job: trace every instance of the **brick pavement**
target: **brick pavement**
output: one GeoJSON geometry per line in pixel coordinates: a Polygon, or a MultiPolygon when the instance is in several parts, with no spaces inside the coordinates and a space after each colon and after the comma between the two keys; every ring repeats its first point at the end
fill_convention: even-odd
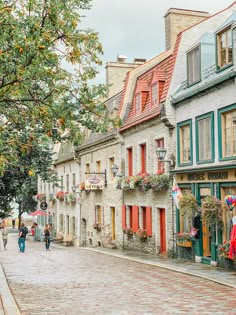
{"type": "Polygon", "coordinates": [[[54,314],[67,315],[89,314],[108,315],[135,315],[170,314],[215,314],[219,315],[236,314],[236,292],[231,288],[206,280],[173,271],[99,253],[75,248],[54,248],[46,253],[43,243],[27,241],[25,254],[17,253],[16,238],[13,234],[9,239],[9,250],[0,253],[0,261],[6,274],[9,284],[22,315],[54,314]]]}

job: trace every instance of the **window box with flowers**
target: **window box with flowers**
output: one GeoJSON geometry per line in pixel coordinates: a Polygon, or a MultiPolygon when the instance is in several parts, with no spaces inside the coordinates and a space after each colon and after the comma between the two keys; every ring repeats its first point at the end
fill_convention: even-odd
{"type": "Polygon", "coordinates": [[[36,199],[40,201],[45,201],[46,199],[46,195],[42,193],[36,195],[36,199]]]}
{"type": "Polygon", "coordinates": [[[60,201],[64,201],[64,197],[65,193],[63,191],[59,191],[58,193],[57,191],[56,198],[60,201]]]}
{"type": "Polygon", "coordinates": [[[152,187],[151,188],[150,178],[150,174],[146,173],[140,173],[142,172],[138,173],[138,176],[141,176],[141,181],[140,181],[138,186],[140,191],[143,191],[145,193],[149,191],[152,187]]]}
{"type": "Polygon", "coordinates": [[[170,187],[170,180],[171,180],[169,175],[161,173],[162,174],[156,174],[152,175],[149,177],[150,185],[153,191],[159,192],[160,191],[165,191],[169,189],[170,187]]]}
{"type": "Polygon", "coordinates": [[[147,239],[147,231],[144,229],[140,228],[136,231],[136,236],[141,240],[139,241],[143,241],[147,239]]]}
{"type": "Polygon", "coordinates": [[[192,247],[192,244],[193,238],[191,234],[186,232],[182,232],[184,233],[177,233],[177,244],[178,246],[187,247],[192,247]]]}
{"type": "Polygon", "coordinates": [[[123,229],[123,233],[128,235],[126,236],[129,238],[133,237],[133,233],[134,235],[132,228],[128,227],[126,227],[123,229]]]}

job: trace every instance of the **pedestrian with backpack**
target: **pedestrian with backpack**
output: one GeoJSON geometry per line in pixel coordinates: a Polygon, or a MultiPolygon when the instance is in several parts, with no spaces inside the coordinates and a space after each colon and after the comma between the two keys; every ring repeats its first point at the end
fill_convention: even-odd
{"type": "Polygon", "coordinates": [[[23,224],[22,222],[20,227],[19,234],[18,242],[19,248],[19,252],[24,253],[25,251],[25,242],[28,231],[28,229],[24,226],[24,222],[23,224]]]}
{"type": "Polygon", "coordinates": [[[44,230],[45,240],[46,251],[47,250],[51,250],[49,249],[50,245],[50,238],[51,230],[49,225],[47,224],[44,230]]]}

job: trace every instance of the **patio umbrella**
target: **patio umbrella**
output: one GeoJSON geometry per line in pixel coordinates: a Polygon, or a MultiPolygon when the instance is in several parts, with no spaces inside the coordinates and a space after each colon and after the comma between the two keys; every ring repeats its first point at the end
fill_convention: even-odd
{"type": "Polygon", "coordinates": [[[31,213],[28,215],[35,216],[39,216],[37,215],[43,216],[47,216],[47,213],[43,211],[39,210],[36,211],[31,213]]]}

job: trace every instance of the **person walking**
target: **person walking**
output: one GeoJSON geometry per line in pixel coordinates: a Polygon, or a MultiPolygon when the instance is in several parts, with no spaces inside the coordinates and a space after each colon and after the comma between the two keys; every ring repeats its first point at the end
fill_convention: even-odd
{"type": "Polygon", "coordinates": [[[2,232],[2,237],[4,248],[5,251],[6,249],[6,247],[8,239],[8,231],[6,226],[5,226],[2,232]]]}
{"type": "Polygon", "coordinates": [[[12,222],[12,228],[15,229],[15,219],[13,217],[12,222]]]}
{"type": "Polygon", "coordinates": [[[50,246],[50,236],[51,232],[49,224],[47,224],[44,230],[45,240],[46,251],[47,250],[49,250],[50,246]]]}
{"type": "Polygon", "coordinates": [[[25,251],[25,242],[27,233],[26,226],[25,228],[24,223],[21,223],[21,224],[19,232],[19,237],[18,241],[19,251],[20,252],[24,253],[25,251]]]}

